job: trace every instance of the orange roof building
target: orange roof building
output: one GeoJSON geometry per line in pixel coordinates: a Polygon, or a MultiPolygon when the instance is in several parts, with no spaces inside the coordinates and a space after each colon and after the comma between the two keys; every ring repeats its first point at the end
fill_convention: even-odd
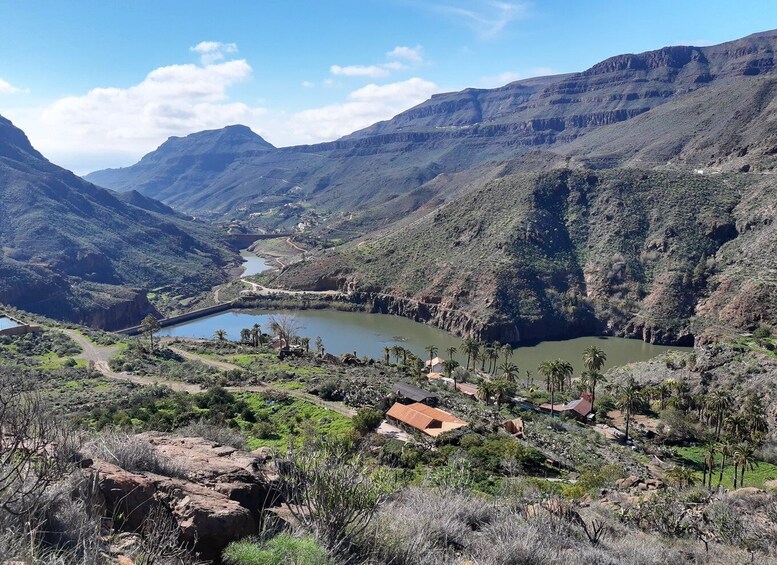
{"type": "Polygon", "coordinates": [[[404,405],[400,403],[395,403],[386,414],[387,418],[397,424],[407,426],[432,437],[437,437],[444,433],[467,426],[466,422],[445,411],[419,403],[404,405]]]}

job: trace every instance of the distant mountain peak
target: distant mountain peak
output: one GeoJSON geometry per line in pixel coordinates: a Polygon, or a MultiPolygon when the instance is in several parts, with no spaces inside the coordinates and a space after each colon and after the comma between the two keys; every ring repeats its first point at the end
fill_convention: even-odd
{"type": "Polygon", "coordinates": [[[32,158],[38,160],[47,160],[36,150],[35,150],[24,132],[18,128],[9,120],[0,115],[0,157],[10,158],[17,161],[32,158]]]}
{"type": "Polygon", "coordinates": [[[241,150],[272,150],[276,148],[253,131],[247,126],[240,124],[233,124],[219,129],[199,131],[183,137],[171,136],[152,154],[158,151],[184,150],[190,153],[219,152],[228,152],[237,148],[241,150]]]}

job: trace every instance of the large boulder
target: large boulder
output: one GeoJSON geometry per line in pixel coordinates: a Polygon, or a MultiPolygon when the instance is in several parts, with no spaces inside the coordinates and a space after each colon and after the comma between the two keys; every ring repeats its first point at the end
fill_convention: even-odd
{"type": "Polygon", "coordinates": [[[153,445],[158,453],[175,464],[175,478],[148,472],[132,472],[98,459],[94,460],[87,471],[97,474],[109,514],[126,530],[140,531],[152,509],[160,507],[174,519],[180,530],[180,536],[183,541],[195,544],[195,549],[206,559],[217,558],[228,543],[258,532],[259,517],[263,510],[279,503],[280,497],[275,481],[264,461],[248,453],[200,438],[180,437],[165,433],[149,432],[134,437],[135,441],[145,441],[153,445]]]}

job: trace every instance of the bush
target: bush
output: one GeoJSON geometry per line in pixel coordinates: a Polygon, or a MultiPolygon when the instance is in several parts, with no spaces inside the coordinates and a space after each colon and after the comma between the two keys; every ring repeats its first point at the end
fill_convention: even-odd
{"type": "Polygon", "coordinates": [[[246,443],[246,439],[243,434],[235,430],[226,427],[208,423],[202,420],[190,423],[174,432],[178,435],[190,437],[201,437],[210,441],[223,445],[227,445],[239,449],[244,449],[246,443]]]}
{"type": "Polygon", "coordinates": [[[243,540],[231,543],[223,552],[223,562],[228,565],[327,565],[332,563],[326,551],[311,537],[302,537],[298,538],[288,533],[283,533],[265,542],[243,540]]]}
{"type": "Polygon", "coordinates": [[[157,453],[156,449],[148,442],[130,434],[119,432],[108,432],[101,435],[87,445],[86,450],[95,457],[116,465],[127,471],[136,472],[150,472],[164,476],[184,478],[185,474],[182,467],[157,453]]]}
{"type": "Polygon", "coordinates": [[[365,435],[377,429],[383,418],[383,413],[377,410],[370,408],[363,408],[358,410],[356,416],[354,416],[352,420],[354,429],[359,433],[365,435]]]}

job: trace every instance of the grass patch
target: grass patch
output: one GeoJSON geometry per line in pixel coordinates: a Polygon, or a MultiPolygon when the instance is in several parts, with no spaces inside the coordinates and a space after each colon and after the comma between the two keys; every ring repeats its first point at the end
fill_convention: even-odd
{"type": "MultiPolygon", "coordinates": [[[[699,446],[677,447],[674,450],[678,458],[678,463],[692,468],[697,481],[701,483],[703,472],[705,452],[704,448],[699,446]]],[[[745,471],[744,486],[762,488],[765,482],[777,478],[777,466],[763,461],[758,461],[754,469],[745,471]]],[[[734,464],[726,464],[723,473],[722,486],[729,489],[733,488],[733,482],[734,464]]],[[[721,459],[719,454],[716,458],[716,466],[713,485],[717,485],[719,471],[721,459]]]]}

